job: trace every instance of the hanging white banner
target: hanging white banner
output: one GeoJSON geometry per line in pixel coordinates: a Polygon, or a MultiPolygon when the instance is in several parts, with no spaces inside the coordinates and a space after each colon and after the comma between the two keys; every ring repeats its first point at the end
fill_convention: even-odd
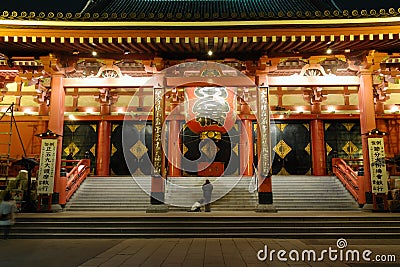
{"type": "Polygon", "coordinates": [[[42,139],[41,148],[41,152],[39,169],[37,179],[38,181],[37,194],[52,194],[54,185],[54,178],[56,159],[57,139],[42,139]]]}
{"type": "Polygon", "coordinates": [[[388,178],[387,176],[385,159],[384,142],[383,138],[368,138],[369,157],[370,163],[370,171],[371,177],[372,193],[377,194],[379,193],[386,194],[388,193],[388,187],[387,182],[388,178]]]}

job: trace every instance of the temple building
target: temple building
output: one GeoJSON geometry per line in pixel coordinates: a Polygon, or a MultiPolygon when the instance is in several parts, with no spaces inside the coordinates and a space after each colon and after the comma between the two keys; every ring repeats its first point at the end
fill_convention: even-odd
{"type": "MultiPolygon", "coordinates": [[[[74,190],[61,171],[69,154],[75,160],[88,158],[90,162],[89,175],[101,179],[117,176],[147,177],[150,182],[150,203],[155,205],[164,203],[165,180],[175,177],[202,180],[206,177],[257,177],[258,204],[273,205],[272,177],[302,175],[314,180],[318,176],[339,176],[360,206],[372,202],[380,181],[371,177],[371,162],[370,138],[384,138],[384,159],[388,162],[386,179],[399,174],[395,159],[400,153],[400,5],[390,6],[382,1],[367,2],[364,7],[352,7],[350,1],[306,0],[266,1],[256,0],[234,1],[158,1],[96,0],[62,12],[51,7],[5,10],[0,15],[0,91],[2,143],[0,147],[3,177],[12,176],[12,162],[24,158],[35,158],[43,169],[43,139],[55,140],[51,184],[38,184],[42,193],[55,194],[62,200],[74,190]]],[[[45,175],[43,170],[37,175],[45,175]]]]}

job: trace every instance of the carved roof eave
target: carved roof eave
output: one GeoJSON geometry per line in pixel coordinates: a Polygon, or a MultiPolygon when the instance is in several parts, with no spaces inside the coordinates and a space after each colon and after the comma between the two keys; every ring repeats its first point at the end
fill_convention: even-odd
{"type": "MultiPolygon", "coordinates": [[[[297,75],[300,73],[301,69],[295,69],[291,70],[279,70],[268,73],[268,76],[293,76],[297,75]]],[[[356,76],[357,72],[358,71],[355,71],[347,69],[348,70],[339,70],[333,75],[341,77],[346,76],[356,76]]]]}
{"type": "Polygon", "coordinates": [[[400,8],[396,10],[392,8],[387,11],[382,8],[379,13],[374,10],[362,12],[361,13],[355,10],[351,13],[345,10],[337,13],[323,12],[316,11],[315,13],[284,15],[271,14],[263,16],[261,11],[258,15],[237,17],[233,16],[221,18],[214,16],[211,18],[198,20],[190,18],[186,16],[174,16],[163,19],[153,15],[149,16],[144,15],[136,17],[132,17],[125,14],[102,14],[78,13],[74,14],[70,13],[64,14],[60,12],[55,15],[52,11],[47,14],[43,12],[37,14],[34,12],[14,12],[4,11],[0,16],[0,25],[6,25],[10,27],[42,27],[85,28],[89,27],[98,28],[110,27],[126,29],[131,28],[148,28],[146,27],[161,28],[194,27],[198,28],[207,27],[205,28],[234,27],[271,28],[275,28],[284,26],[289,28],[302,26],[306,28],[319,27],[323,26],[327,27],[384,25],[388,23],[400,23],[400,8]]]}
{"type": "Polygon", "coordinates": [[[341,10],[327,10],[305,11],[287,11],[265,12],[261,10],[258,12],[251,11],[247,12],[244,9],[239,15],[235,12],[230,12],[225,10],[221,11],[216,9],[212,11],[212,16],[210,16],[209,11],[199,11],[193,14],[188,11],[183,11],[179,6],[179,10],[170,10],[166,13],[162,11],[152,9],[151,11],[143,12],[139,9],[138,12],[124,13],[78,13],[46,12],[31,12],[23,11],[21,12],[4,10],[0,16],[0,19],[39,21],[112,21],[129,21],[142,22],[140,21],[154,22],[179,21],[184,22],[217,21],[221,22],[226,21],[244,21],[283,20],[302,20],[341,19],[379,18],[396,17],[400,15],[400,8],[381,9],[378,11],[374,9],[370,10],[341,10]]]}

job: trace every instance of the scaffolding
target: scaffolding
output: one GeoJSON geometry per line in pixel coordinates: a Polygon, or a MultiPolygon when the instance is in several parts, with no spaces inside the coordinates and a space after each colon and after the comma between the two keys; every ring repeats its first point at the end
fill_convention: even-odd
{"type": "Polygon", "coordinates": [[[0,130],[0,175],[5,181],[6,185],[8,181],[9,171],[12,164],[11,153],[12,138],[13,132],[13,128],[14,126],[17,134],[18,134],[19,140],[23,150],[24,156],[26,156],[25,148],[24,148],[22,140],[17,125],[14,115],[14,103],[10,104],[4,104],[0,103],[0,106],[8,106],[7,109],[1,111],[0,126],[4,124],[8,124],[7,129],[9,130],[4,129],[7,127],[1,127],[0,130]]]}

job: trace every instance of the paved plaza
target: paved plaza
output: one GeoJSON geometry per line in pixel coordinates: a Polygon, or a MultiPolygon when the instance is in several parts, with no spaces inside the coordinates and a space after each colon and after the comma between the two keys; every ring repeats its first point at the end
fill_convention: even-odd
{"type": "Polygon", "coordinates": [[[337,240],[324,240],[314,239],[310,240],[288,239],[222,238],[146,239],[21,239],[0,240],[0,252],[1,256],[0,265],[9,267],[58,266],[144,266],[153,267],[157,266],[170,267],[186,266],[191,267],[203,266],[212,267],[279,266],[381,266],[382,262],[376,262],[375,256],[385,257],[393,261],[384,266],[399,266],[400,254],[400,240],[346,240],[348,246],[342,250],[344,259],[340,260],[340,250],[337,246],[337,240]],[[345,254],[350,250],[360,252],[360,260],[352,260],[346,261],[345,254]],[[319,260],[322,250],[329,250],[329,247],[338,251],[329,256],[326,252],[324,260],[319,260]],[[257,255],[264,257],[265,245],[269,255],[272,250],[276,251],[270,259],[260,260],[257,255]],[[370,249],[373,253],[368,256],[370,263],[362,259],[362,252],[370,249]],[[315,251],[317,259],[308,258],[304,251],[315,251]],[[286,251],[286,255],[281,255],[281,259],[287,258],[286,262],[278,259],[277,251],[286,251]],[[392,255],[396,257],[397,264],[391,259],[392,255]],[[301,254],[305,254],[305,259],[301,260],[301,254]],[[299,260],[295,260],[298,252],[299,260]],[[259,250],[264,250],[261,254],[259,250]]]}
{"type": "MultiPolygon", "coordinates": [[[[0,240],[0,267],[37,267],[55,266],[59,267],[90,266],[121,266],[176,267],[181,266],[195,267],[199,266],[216,267],[287,266],[381,266],[385,260],[385,266],[399,266],[400,258],[400,239],[350,239],[346,240],[326,239],[286,239],[248,238],[226,238],[222,235],[218,238],[167,238],[95,239],[18,239],[0,240]]],[[[241,212],[183,213],[168,212],[162,216],[208,216],[211,221],[214,216],[273,216],[299,216],[317,216],[322,217],[341,216],[345,219],[352,216],[380,217],[398,217],[400,214],[390,213],[352,212],[287,212],[269,213],[241,212]]],[[[63,212],[46,214],[17,214],[17,224],[19,218],[51,217],[56,218],[67,216],[129,216],[133,218],[137,216],[157,216],[161,214],[150,214],[142,212],[132,213],[78,213],[63,212]]]]}

